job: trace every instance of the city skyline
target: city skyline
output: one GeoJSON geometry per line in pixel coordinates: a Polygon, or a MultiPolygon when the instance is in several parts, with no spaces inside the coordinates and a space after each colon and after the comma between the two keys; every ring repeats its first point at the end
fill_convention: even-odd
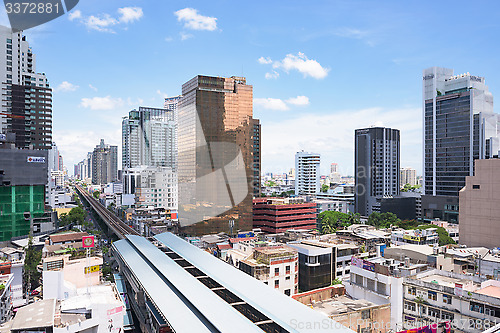
{"type": "MultiPolygon", "coordinates": [[[[422,174],[421,70],[432,66],[453,68],[459,73],[467,71],[486,78],[491,92],[495,96],[500,84],[494,64],[497,46],[486,42],[498,29],[491,13],[473,9],[468,12],[468,20],[482,22],[458,35],[450,35],[445,45],[434,35],[448,24],[438,14],[444,10],[451,16],[461,17],[462,8],[450,8],[438,3],[433,14],[417,4],[407,7],[395,2],[387,4],[353,3],[318,3],[313,9],[298,2],[282,4],[268,4],[267,14],[251,6],[240,4],[235,8],[227,8],[221,3],[190,2],[182,5],[158,4],[154,7],[144,3],[111,1],[104,3],[90,1],[79,4],[70,14],[25,32],[37,57],[38,67],[46,72],[54,90],[53,119],[53,141],[59,145],[68,166],[79,162],[101,137],[112,144],[121,147],[120,120],[131,110],[139,106],[162,107],[164,95],[175,96],[180,93],[180,84],[197,74],[232,76],[243,74],[254,87],[255,116],[261,119],[263,140],[262,155],[262,171],[284,172],[293,166],[294,154],[301,149],[322,154],[321,174],[327,174],[330,162],[338,162],[341,173],[352,174],[354,163],[354,129],[374,125],[387,126],[401,130],[401,167],[411,166],[422,174]],[[215,50],[202,61],[197,61],[197,50],[206,47],[215,50]],[[460,45],[464,39],[468,40],[468,48],[453,47],[453,55],[441,59],[450,52],[450,45],[460,45]],[[228,44],[234,45],[238,52],[226,52],[228,44]],[[73,63],[80,63],[69,72],[64,69],[73,63]],[[188,61],[194,65],[188,67],[176,65],[188,61]],[[424,24],[430,20],[435,22],[432,29],[424,24]],[[233,14],[245,11],[247,19],[233,14]],[[285,10],[286,18],[274,15],[285,10]],[[296,141],[295,132],[301,132],[301,139],[296,141]],[[115,57],[119,54],[122,61],[118,64],[115,57]],[[302,15],[306,6],[309,15],[302,15]]],[[[5,16],[0,23],[6,23],[5,16]]]]}

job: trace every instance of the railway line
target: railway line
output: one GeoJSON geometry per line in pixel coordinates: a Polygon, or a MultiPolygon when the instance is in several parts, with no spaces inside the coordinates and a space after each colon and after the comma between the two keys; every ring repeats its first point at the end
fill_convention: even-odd
{"type": "Polygon", "coordinates": [[[107,209],[99,202],[89,193],[79,185],[75,185],[78,192],[92,207],[102,219],[105,223],[120,239],[124,239],[126,235],[139,235],[139,233],[125,223],[115,215],[107,209]]]}

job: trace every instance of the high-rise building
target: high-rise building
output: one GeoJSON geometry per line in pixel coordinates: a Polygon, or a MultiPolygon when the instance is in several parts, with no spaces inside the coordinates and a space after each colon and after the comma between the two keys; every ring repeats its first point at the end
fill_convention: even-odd
{"type": "Polygon", "coordinates": [[[175,103],[170,103],[169,109],[142,107],[137,110],[130,111],[128,117],[124,117],[122,121],[122,169],[131,168],[143,165],[169,167],[176,170],[177,158],[176,154],[177,148],[175,114],[175,103]]]}
{"type": "Polygon", "coordinates": [[[113,146],[108,144],[105,144],[103,138],[98,146],[97,145],[92,154],[92,184],[106,184],[117,180],[117,146],[113,146]]]}
{"type": "Polygon", "coordinates": [[[177,111],[179,101],[181,100],[182,96],[183,95],[177,95],[179,96],[170,97],[166,97],[164,101],[164,107],[166,110],[175,111],[173,112],[177,111]]]}
{"type": "Polygon", "coordinates": [[[179,186],[179,220],[184,233],[195,235],[234,230],[252,230],[252,206],[253,184],[260,182],[260,146],[255,145],[260,139],[260,134],[253,116],[253,87],[247,84],[244,77],[212,77],[199,75],[182,85],[182,96],[178,108],[178,164],[179,186]]]}
{"type": "Polygon", "coordinates": [[[452,69],[433,67],[423,70],[423,112],[424,130],[423,141],[424,166],[423,185],[425,194],[422,198],[422,218],[429,220],[438,218],[452,222],[456,222],[458,218],[458,194],[465,184],[466,176],[473,176],[474,160],[479,159],[486,159],[498,154],[499,146],[500,117],[493,112],[493,96],[488,90],[483,77],[475,76],[468,74],[454,75],[452,69]]]}
{"type": "Polygon", "coordinates": [[[408,184],[412,186],[418,185],[417,184],[416,170],[412,168],[408,167],[404,168],[400,168],[400,186],[402,187],[407,184],[408,184]]]}
{"type": "Polygon", "coordinates": [[[36,59],[25,37],[21,32],[12,32],[8,27],[0,27],[0,37],[2,41],[0,45],[0,79],[2,91],[2,100],[0,108],[0,134],[12,133],[16,134],[15,145],[19,148],[50,149],[52,142],[52,91],[45,74],[36,72],[36,59]]]}
{"type": "Polygon", "coordinates": [[[355,212],[367,217],[374,211],[380,212],[380,201],[383,197],[399,195],[400,187],[399,179],[400,161],[400,130],[381,127],[371,127],[369,128],[359,129],[355,130],[355,212]]]}
{"type": "Polygon", "coordinates": [[[51,223],[51,214],[45,212],[45,186],[47,183],[47,158],[48,154],[46,150],[23,149],[19,149],[12,147],[16,138],[13,133],[9,133],[4,140],[0,140],[0,241],[8,241],[13,237],[27,235],[31,232],[39,232],[41,223],[51,223]]]}
{"type": "Polygon", "coordinates": [[[459,242],[470,247],[486,247],[491,249],[500,246],[500,208],[499,204],[500,192],[500,159],[496,158],[487,160],[477,160],[475,163],[475,176],[466,176],[466,186],[459,192],[459,242]]]}
{"type": "Polygon", "coordinates": [[[337,173],[338,171],[338,164],[336,163],[331,163],[331,168],[330,173],[337,173]]]}
{"type": "Polygon", "coordinates": [[[295,195],[299,195],[314,196],[320,191],[320,154],[312,153],[302,151],[296,153],[295,158],[295,170],[296,174],[295,185],[295,195]]]}

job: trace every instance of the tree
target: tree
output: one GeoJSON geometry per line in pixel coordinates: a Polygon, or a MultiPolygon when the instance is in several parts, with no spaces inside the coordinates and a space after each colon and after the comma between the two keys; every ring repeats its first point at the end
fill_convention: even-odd
{"type": "Polygon", "coordinates": [[[318,214],[318,219],[320,223],[322,233],[327,234],[335,232],[339,228],[343,228],[348,226],[357,221],[359,222],[359,215],[351,214],[346,214],[341,212],[333,211],[325,211],[318,214]]]}
{"type": "Polygon", "coordinates": [[[324,183],[321,187],[321,190],[320,191],[324,193],[325,193],[329,190],[330,186],[325,184],[324,183]]]}
{"type": "Polygon", "coordinates": [[[332,281],[332,285],[335,285],[342,284],[342,280],[338,278],[336,278],[336,279],[332,281]]]}
{"type": "Polygon", "coordinates": [[[69,213],[62,213],[59,218],[59,225],[61,226],[65,226],[71,224],[82,224],[84,221],[86,212],[79,206],[71,209],[69,213]]]}
{"type": "Polygon", "coordinates": [[[41,260],[42,255],[42,251],[36,250],[33,244],[33,238],[31,235],[29,238],[28,244],[25,250],[24,276],[25,290],[30,292],[39,286],[40,277],[41,273],[38,271],[37,267],[41,260]]]}
{"type": "Polygon", "coordinates": [[[93,195],[95,199],[99,199],[100,193],[99,191],[95,191],[91,194],[93,195]]]}
{"type": "Polygon", "coordinates": [[[407,183],[408,184],[405,184],[401,190],[401,192],[415,192],[419,187],[420,189],[421,185],[411,185],[407,183]]]}
{"type": "Polygon", "coordinates": [[[373,212],[369,217],[367,223],[369,225],[375,226],[377,228],[388,228],[392,225],[399,225],[401,221],[395,214],[389,212],[383,213],[373,212]]]}

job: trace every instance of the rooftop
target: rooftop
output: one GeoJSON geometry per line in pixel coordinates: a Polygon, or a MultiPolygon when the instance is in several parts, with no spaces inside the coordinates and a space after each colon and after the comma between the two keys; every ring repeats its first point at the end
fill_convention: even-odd
{"type": "Polygon", "coordinates": [[[49,236],[50,240],[54,243],[64,242],[71,241],[81,241],[83,236],[88,236],[88,232],[70,232],[66,233],[63,233],[51,235],[49,236]]]}
{"type": "Polygon", "coordinates": [[[18,310],[14,318],[12,323],[11,330],[28,330],[37,328],[50,327],[54,326],[54,319],[56,300],[54,299],[50,299],[48,300],[44,300],[33,303],[20,308],[18,310]]]}
{"type": "Polygon", "coordinates": [[[349,297],[345,296],[340,296],[334,298],[325,300],[320,302],[316,302],[311,305],[313,309],[322,312],[328,316],[332,317],[373,307],[378,306],[378,305],[372,302],[363,299],[355,300],[349,297]]]}

